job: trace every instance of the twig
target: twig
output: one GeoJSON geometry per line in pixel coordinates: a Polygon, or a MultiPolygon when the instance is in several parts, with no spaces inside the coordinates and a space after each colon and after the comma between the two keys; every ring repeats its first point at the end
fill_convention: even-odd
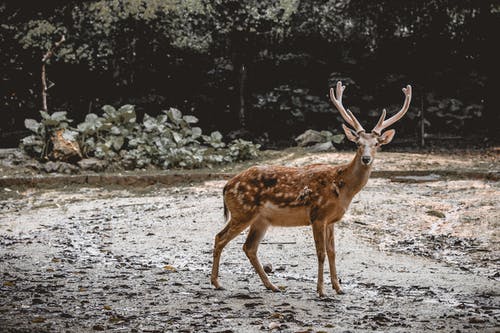
{"type": "Polygon", "coordinates": [[[47,102],[47,91],[46,74],[46,70],[45,66],[47,62],[52,56],[56,50],[65,40],[65,36],[63,35],[62,35],[59,41],[55,43],[54,44],[45,54],[42,59],[41,79],[42,81],[42,110],[46,112],[48,111],[47,102]]]}
{"type": "Polygon", "coordinates": [[[420,104],[421,109],[420,118],[421,116],[421,121],[420,125],[421,127],[420,129],[421,145],[422,149],[425,145],[425,124],[424,105],[424,101],[423,92],[422,90],[421,101],[421,106],[420,104]]]}

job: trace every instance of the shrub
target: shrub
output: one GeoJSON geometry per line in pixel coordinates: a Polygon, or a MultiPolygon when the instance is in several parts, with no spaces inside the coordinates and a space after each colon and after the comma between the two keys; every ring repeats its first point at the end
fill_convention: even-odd
{"type": "Polygon", "coordinates": [[[71,141],[77,141],[84,156],[102,159],[112,163],[117,163],[127,169],[143,168],[149,165],[154,165],[166,169],[178,167],[185,168],[209,167],[215,164],[226,163],[257,157],[260,146],[244,140],[234,140],[228,145],[224,143],[222,134],[216,131],[208,135],[203,135],[201,128],[194,126],[198,121],[196,117],[189,115],[184,115],[178,110],[174,108],[164,111],[156,117],[145,115],[142,123],[138,123],[133,105],[124,105],[117,109],[105,104],[102,117],[92,113],[88,114],[83,122],[77,125],[76,129],[68,128],[72,120],[66,118],[66,112],[57,112],[51,115],[42,112],[42,119],[40,123],[32,119],[26,119],[25,126],[35,133],[22,140],[21,147],[32,156],[42,159],[46,154],[48,141],[54,134],[57,129],[64,128],[71,141]]]}

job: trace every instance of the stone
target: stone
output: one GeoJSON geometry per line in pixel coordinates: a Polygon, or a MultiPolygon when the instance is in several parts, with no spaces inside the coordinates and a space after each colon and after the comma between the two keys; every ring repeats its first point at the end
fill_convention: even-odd
{"type": "Polygon", "coordinates": [[[307,148],[312,152],[319,152],[334,151],[336,150],[333,145],[331,141],[326,142],[318,143],[307,148]]]}
{"type": "Polygon", "coordinates": [[[87,158],[81,160],[77,162],[78,166],[83,170],[88,171],[94,171],[98,172],[103,171],[106,169],[107,165],[106,161],[95,158],[87,158]]]}
{"type": "Polygon", "coordinates": [[[320,143],[325,142],[325,138],[320,132],[313,130],[309,129],[297,137],[296,136],[295,140],[299,146],[303,147],[313,145],[317,143],[320,143]]]}
{"type": "Polygon", "coordinates": [[[81,159],[82,155],[79,146],[77,142],[66,139],[64,135],[65,129],[61,129],[56,131],[54,136],[50,137],[53,145],[52,153],[52,157],[54,160],[68,162],[75,162],[81,159]]]}
{"type": "Polygon", "coordinates": [[[64,162],[58,161],[47,161],[43,166],[43,170],[48,173],[58,173],[71,174],[78,173],[79,169],[78,167],[72,164],[64,162]]]}

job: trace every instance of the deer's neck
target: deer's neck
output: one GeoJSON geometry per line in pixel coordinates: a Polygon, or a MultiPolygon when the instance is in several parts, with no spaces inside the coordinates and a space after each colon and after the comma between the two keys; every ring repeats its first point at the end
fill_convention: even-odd
{"type": "Polygon", "coordinates": [[[371,173],[371,166],[373,162],[368,165],[363,164],[361,161],[361,152],[358,151],[353,159],[348,165],[345,171],[344,182],[350,185],[349,187],[353,195],[359,192],[366,184],[368,180],[371,173]]]}

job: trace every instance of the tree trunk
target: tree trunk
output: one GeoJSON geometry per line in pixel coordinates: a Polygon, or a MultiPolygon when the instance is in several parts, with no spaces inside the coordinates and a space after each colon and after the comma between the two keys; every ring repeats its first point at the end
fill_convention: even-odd
{"type": "Polygon", "coordinates": [[[245,88],[247,75],[247,71],[246,67],[244,63],[242,63],[239,69],[239,114],[238,112],[239,117],[239,121],[242,128],[246,128],[246,114],[245,93],[245,88]]]}

